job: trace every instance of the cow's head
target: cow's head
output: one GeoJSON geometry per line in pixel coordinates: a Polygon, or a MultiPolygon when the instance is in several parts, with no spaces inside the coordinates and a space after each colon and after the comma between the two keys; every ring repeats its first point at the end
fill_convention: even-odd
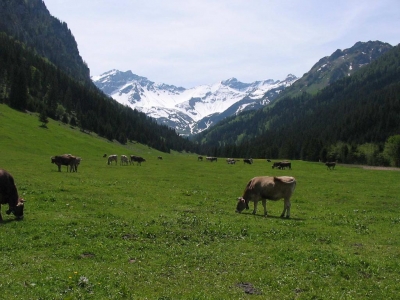
{"type": "Polygon", "coordinates": [[[244,209],[249,209],[248,202],[249,201],[246,201],[243,197],[239,197],[238,199],[237,208],[236,206],[236,211],[237,213],[241,213],[244,209]]]}
{"type": "Polygon", "coordinates": [[[8,214],[13,213],[17,219],[23,219],[23,215],[24,205],[25,200],[19,197],[17,205],[13,207],[9,207],[9,209],[5,212],[8,214]]]}

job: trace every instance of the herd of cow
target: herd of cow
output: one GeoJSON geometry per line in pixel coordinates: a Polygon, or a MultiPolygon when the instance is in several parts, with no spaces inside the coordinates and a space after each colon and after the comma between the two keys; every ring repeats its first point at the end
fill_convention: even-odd
{"type": "MultiPolygon", "coordinates": [[[[270,200],[275,201],[284,198],[284,208],[281,217],[289,218],[291,204],[290,200],[296,186],[296,178],[289,176],[263,176],[252,178],[247,184],[242,196],[237,199],[236,212],[240,213],[245,209],[249,209],[249,201],[254,203],[253,214],[256,214],[258,201],[261,201],[264,208],[264,216],[267,216],[266,200],[270,200]]],[[[13,176],[5,170],[0,169],[0,222],[2,222],[1,209],[1,204],[8,204],[9,208],[6,212],[8,214],[13,213],[17,219],[23,219],[24,204],[25,200],[19,197],[13,176]]],[[[51,157],[51,163],[58,165],[58,171],[61,171],[61,165],[67,166],[67,171],[72,172],[77,172],[79,164],[82,160],[81,158],[70,154],[64,154],[51,157]]],[[[132,155],[128,156],[121,154],[120,165],[127,165],[135,162],[139,165],[146,161],[143,157],[132,155]]],[[[273,162],[272,167],[284,170],[287,168],[292,170],[291,161],[281,161],[279,162],[273,162]]],[[[109,155],[107,161],[109,165],[113,163],[118,164],[118,155],[109,155]]],[[[327,169],[332,170],[336,167],[336,162],[326,162],[327,169]]],[[[226,159],[227,164],[235,164],[238,160],[231,158],[226,159]]],[[[210,162],[217,161],[217,157],[206,157],[206,160],[210,162]]],[[[253,159],[243,159],[245,164],[253,164],[253,159]]],[[[199,161],[203,160],[203,156],[198,156],[199,161]]],[[[160,155],[157,159],[163,159],[160,155]]],[[[103,157],[108,157],[105,153],[103,157]]]]}
{"type": "MultiPolygon", "coordinates": [[[[125,155],[121,155],[120,161],[120,165],[125,165],[132,164],[136,162],[138,164],[136,165],[141,165],[141,163],[146,161],[143,157],[132,155],[131,154],[129,158],[125,155]]],[[[118,156],[114,154],[115,155],[110,155],[109,154],[107,164],[109,165],[113,163],[111,162],[115,162],[115,164],[118,164],[118,156]]],[[[102,157],[106,157],[107,156],[106,154],[102,157]]],[[[163,158],[159,156],[158,159],[163,158]]]]}

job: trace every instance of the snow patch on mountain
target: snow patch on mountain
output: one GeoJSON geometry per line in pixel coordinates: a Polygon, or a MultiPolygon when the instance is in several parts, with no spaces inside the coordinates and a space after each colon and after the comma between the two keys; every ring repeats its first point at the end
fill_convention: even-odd
{"type": "Polygon", "coordinates": [[[112,70],[97,76],[93,76],[92,80],[96,86],[121,104],[126,105],[143,112],[159,122],[175,129],[179,134],[189,135],[198,133],[214,124],[213,120],[218,120],[218,115],[224,115],[228,110],[231,115],[239,113],[249,107],[253,109],[266,105],[285,88],[297,80],[296,76],[289,74],[285,80],[281,81],[268,80],[249,83],[242,83],[235,78],[231,78],[211,85],[202,85],[188,89],[162,83],[156,83],[149,80],[145,77],[138,76],[129,71],[124,72],[116,70],[112,70]],[[205,127],[198,124],[205,123],[205,127]]]}

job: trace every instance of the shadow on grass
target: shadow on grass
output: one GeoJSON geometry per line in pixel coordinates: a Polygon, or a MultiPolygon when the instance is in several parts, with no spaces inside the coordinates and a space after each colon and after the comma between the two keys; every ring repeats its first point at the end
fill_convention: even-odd
{"type": "Polygon", "coordinates": [[[24,220],[20,219],[15,219],[17,218],[13,219],[12,218],[10,219],[4,219],[1,221],[0,222],[0,226],[3,225],[13,222],[19,222],[24,220]]]}
{"type": "MultiPolygon", "coordinates": [[[[266,218],[275,219],[289,220],[298,221],[304,221],[307,219],[299,218],[292,218],[294,217],[287,218],[283,218],[279,216],[268,215],[266,218]]],[[[264,218],[264,215],[260,214],[257,214],[253,215],[252,212],[243,212],[240,214],[251,216],[264,218]]]]}

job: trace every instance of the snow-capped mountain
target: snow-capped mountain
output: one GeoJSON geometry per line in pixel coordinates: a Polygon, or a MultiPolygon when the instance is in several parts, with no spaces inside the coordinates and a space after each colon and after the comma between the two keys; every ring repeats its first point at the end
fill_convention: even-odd
{"type": "Polygon", "coordinates": [[[296,76],[289,74],[285,80],[281,81],[268,80],[249,83],[243,83],[233,78],[210,85],[203,85],[188,89],[160,83],[154,83],[146,78],[134,74],[130,71],[123,72],[116,70],[112,70],[91,78],[97,87],[120,103],[138,110],[157,120],[158,123],[167,125],[183,135],[190,135],[198,133],[206,129],[222,119],[248,109],[256,109],[266,105],[271,101],[284,89],[297,80],[296,76]]]}

